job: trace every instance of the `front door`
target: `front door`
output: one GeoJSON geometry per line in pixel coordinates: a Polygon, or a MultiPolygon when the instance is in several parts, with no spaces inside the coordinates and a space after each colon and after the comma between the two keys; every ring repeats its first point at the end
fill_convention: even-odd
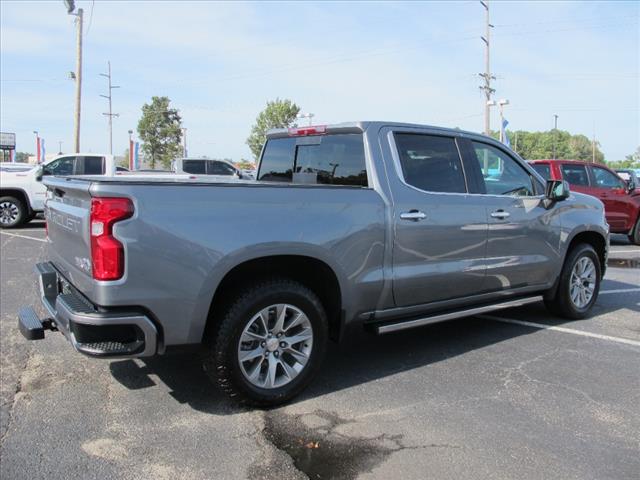
{"type": "Polygon", "coordinates": [[[623,231],[630,230],[633,224],[634,205],[632,203],[623,180],[611,172],[601,167],[595,166],[590,166],[592,183],[592,189],[594,193],[605,205],[605,215],[612,231],[618,232],[623,231]]]}
{"type": "Polygon", "coordinates": [[[485,272],[484,261],[487,237],[487,221],[485,207],[477,203],[468,192],[466,179],[455,137],[416,133],[395,132],[393,137],[396,173],[390,172],[390,179],[394,184],[394,194],[393,292],[396,305],[401,307],[424,304],[476,294],[482,291],[485,272]]]}
{"type": "Polygon", "coordinates": [[[488,143],[473,141],[469,141],[465,146],[465,154],[472,157],[468,163],[477,169],[484,184],[484,193],[477,196],[477,204],[485,206],[488,218],[488,235],[485,289],[492,291],[497,291],[530,286],[547,284],[552,277],[560,258],[558,251],[560,230],[558,221],[554,216],[553,211],[544,207],[544,187],[534,176],[529,173],[521,162],[504,150],[488,143]]]}

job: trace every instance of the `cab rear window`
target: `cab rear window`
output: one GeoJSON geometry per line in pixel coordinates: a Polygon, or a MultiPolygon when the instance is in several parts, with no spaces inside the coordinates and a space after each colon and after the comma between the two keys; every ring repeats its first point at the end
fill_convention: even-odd
{"type": "Polygon", "coordinates": [[[279,138],[268,140],[264,150],[258,174],[258,180],[310,184],[364,186],[368,185],[365,161],[363,138],[361,134],[338,134],[334,135],[279,138]]]}

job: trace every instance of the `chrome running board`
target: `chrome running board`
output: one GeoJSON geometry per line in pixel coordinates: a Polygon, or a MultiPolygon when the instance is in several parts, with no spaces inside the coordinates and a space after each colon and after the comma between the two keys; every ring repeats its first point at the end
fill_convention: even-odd
{"type": "Polygon", "coordinates": [[[436,314],[421,318],[401,321],[374,326],[376,333],[381,334],[422,326],[445,321],[484,313],[497,310],[521,306],[543,300],[543,296],[537,295],[538,296],[527,297],[494,304],[476,307],[445,313],[436,314]]]}

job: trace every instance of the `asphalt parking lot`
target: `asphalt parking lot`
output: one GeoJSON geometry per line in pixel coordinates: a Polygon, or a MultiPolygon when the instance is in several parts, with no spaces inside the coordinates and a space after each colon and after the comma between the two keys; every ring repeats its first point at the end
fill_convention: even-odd
{"type": "Polygon", "coordinates": [[[239,409],[207,381],[196,357],[184,355],[145,360],[93,360],[75,353],[59,334],[49,334],[43,342],[26,342],[17,330],[16,313],[21,304],[37,304],[32,265],[45,258],[43,222],[33,222],[24,228],[0,233],[1,251],[0,344],[1,348],[0,477],[4,479],[130,479],[290,479],[297,478],[376,479],[474,479],[489,478],[552,479],[638,479],[640,470],[640,247],[630,245],[624,237],[613,237],[608,271],[592,319],[567,323],[551,316],[538,304],[486,316],[469,318],[381,337],[364,335],[340,347],[331,346],[322,374],[295,403],[269,411],[239,409]]]}

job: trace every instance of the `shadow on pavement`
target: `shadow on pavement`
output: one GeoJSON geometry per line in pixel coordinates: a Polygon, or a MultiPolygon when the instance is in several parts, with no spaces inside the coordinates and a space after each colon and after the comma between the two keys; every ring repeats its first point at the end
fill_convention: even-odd
{"type": "MultiPolygon", "coordinates": [[[[365,333],[357,333],[340,345],[330,342],[324,364],[318,376],[301,396],[292,403],[353,387],[399,373],[435,363],[514,338],[534,333],[538,330],[523,326],[493,322],[473,317],[448,322],[381,336],[365,333]]],[[[196,410],[207,413],[224,415],[237,413],[246,410],[227,399],[226,395],[211,383],[203,370],[197,354],[176,354],[146,359],[115,361],[110,364],[110,369],[115,379],[127,388],[135,390],[153,387],[156,383],[149,375],[157,376],[171,390],[170,395],[180,403],[187,403],[196,410]]],[[[543,304],[539,303],[527,307],[500,311],[505,317],[518,318],[537,313],[550,325],[571,324],[566,320],[554,317],[547,312],[543,304]]],[[[597,309],[598,315],[616,311],[622,307],[599,302],[597,309]]],[[[635,286],[621,282],[616,282],[615,288],[627,288],[635,286]]],[[[640,311],[636,305],[625,305],[635,311],[640,311]]]]}

